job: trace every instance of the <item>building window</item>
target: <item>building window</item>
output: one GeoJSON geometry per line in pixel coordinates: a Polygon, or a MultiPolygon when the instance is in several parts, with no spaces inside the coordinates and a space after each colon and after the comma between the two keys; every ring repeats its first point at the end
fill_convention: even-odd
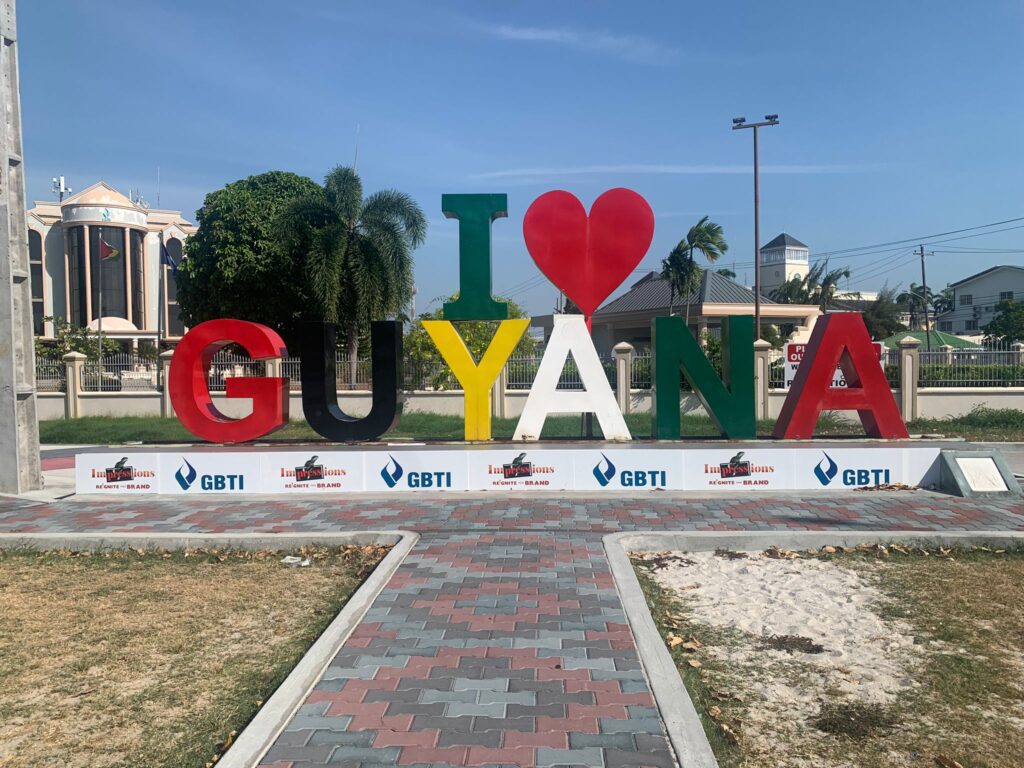
{"type": "Polygon", "coordinates": [[[959,302],[960,306],[968,306],[973,304],[973,296],[970,294],[961,294],[959,298],[959,302]]]}
{"type": "Polygon", "coordinates": [[[70,321],[72,325],[81,327],[88,324],[87,309],[86,272],[84,267],[85,263],[85,238],[83,226],[73,226],[65,229],[65,238],[68,260],[69,274],[68,278],[70,298],[70,321]]]}
{"type": "Polygon", "coordinates": [[[939,321],[939,330],[942,332],[952,333],[952,321],[939,321]]]}
{"type": "Polygon", "coordinates": [[[122,228],[93,226],[90,230],[90,237],[89,241],[92,313],[97,319],[102,311],[102,317],[119,317],[127,320],[127,306],[124,232],[122,228]],[[117,252],[117,256],[101,259],[100,239],[117,252]],[[100,285],[102,281],[102,303],[100,299],[100,285]]]}
{"type": "Polygon", "coordinates": [[[132,290],[132,316],[131,321],[137,329],[143,329],[145,325],[144,257],[145,249],[143,231],[131,230],[130,235],[131,246],[130,259],[132,290]]]}
{"type": "Polygon", "coordinates": [[[999,295],[999,300],[1002,301],[1009,300],[1013,300],[1014,296],[1014,291],[1001,291],[999,295]]]}
{"type": "Polygon", "coordinates": [[[33,334],[41,337],[44,333],[44,325],[43,318],[45,314],[44,305],[43,251],[41,233],[29,229],[28,236],[29,250],[30,284],[32,301],[33,323],[33,334]]]}
{"type": "MultiPolygon", "coordinates": [[[[164,265],[167,308],[167,324],[166,335],[170,337],[179,337],[184,335],[184,325],[181,319],[177,298],[176,273],[164,265]]],[[[171,238],[164,244],[172,261],[180,266],[182,257],[182,242],[176,238],[171,238]]]]}
{"type": "Polygon", "coordinates": [[[976,319],[965,320],[965,331],[978,331],[978,323],[976,319]]]}

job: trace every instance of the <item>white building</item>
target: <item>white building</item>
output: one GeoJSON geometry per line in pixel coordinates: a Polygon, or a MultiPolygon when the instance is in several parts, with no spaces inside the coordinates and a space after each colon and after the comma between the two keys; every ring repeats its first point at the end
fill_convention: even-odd
{"type": "Polygon", "coordinates": [[[951,284],[953,291],[954,308],[937,316],[937,329],[943,332],[971,336],[979,335],[990,322],[995,319],[998,302],[1009,299],[1024,300],[1024,267],[1002,265],[990,268],[951,284]]]}
{"type": "Polygon", "coordinates": [[[809,268],[809,247],[784,232],[765,245],[760,248],[760,286],[762,296],[769,296],[774,289],[793,278],[801,279],[807,275],[809,268]]]}
{"type": "Polygon", "coordinates": [[[100,280],[102,284],[102,327],[104,335],[136,344],[141,339],[155,340],[162,325],[164,338],[175,342],[184,332],[176,301],[176,283],[168,267],[160,262],[161,237],[174,263],[180,263],[184,241],[197,231],[195,226],[183,218],[180,211],[156,210],[141,207],[104,182],[99,182],[61,202],[38,201],[27,215],[35,335],[45,339],[54,336],[53,322],[43,322],[45,316],[64,318],[73,325],[97,329],[100,309],[100,280]],[[118,252],[117,256],[100,261],[100,239],[118,252]],[[161,281],[166,289],[161,303],[161,281]]]}

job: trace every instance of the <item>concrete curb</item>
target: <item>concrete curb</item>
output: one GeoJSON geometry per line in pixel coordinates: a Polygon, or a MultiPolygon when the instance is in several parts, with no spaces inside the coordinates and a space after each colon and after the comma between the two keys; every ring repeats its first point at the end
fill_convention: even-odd
{"type": "Polygon", "coordinates": [[[1003,548],[1024,546],[1024,532],[835,531],[742,532],[723,531],[705,532],[682,531],[652,532],[623,532],[604,536],[604,544],[612,575],[635,639],[639,656],[679,764],[683,768],[717,768],[718,764],[704,731],[703,725],[673,660],[654,622],[628,555],[629,551],[704,551],[722,548],[738,551],[761,551],[772,546],[795,550],[817,549],[827,545],[852,547],[862,543],[900,544],[924,547],[958,547],[985,546],[1003,548]]]}
{"type": "Polygon", "coordinates": [[[718,764],[706,735],[699,716],[655,624],[622,540],[623,534],[612,534],[604,537],[604,544],[614,582],[635,639],[639,656],[667,733],[681,768],[717,768],[718,764]]]}
{"type": "Polygon", "coordinates": [[[347,544],[361,545],[374,543],[394,546],[354,594],[280,685],[257,712],[232,745],[217,762],[218,768],[254,768],[274,743],[332,660],[419,539],[418,533],[393,530],[347,533],[219,535],[215,534],[0,534],[0,548],[23,548],[93,550],[130,548],[153,549],[177,549],[189,547],[225,547],[274,550],[278,551],[308,544],[336,546],[347,544]]]}

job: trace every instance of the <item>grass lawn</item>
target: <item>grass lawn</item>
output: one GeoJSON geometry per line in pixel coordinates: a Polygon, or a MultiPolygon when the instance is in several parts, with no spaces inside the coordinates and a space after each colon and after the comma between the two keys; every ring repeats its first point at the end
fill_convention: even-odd
{"type": "Polygon", "coordinates": [[[315,560],[311,567],[289,568],[279,562],[285,553],[226,551],[81,553],[0,551],[0,766],[60,766],[64,768],[204,768],[256,712],[389,549],[375,545],[303,550],[315,560]]]}
{"type": "MultiPolygon", "coordinates": [[[[175,418],[143,417],[85,417],[72,420],[40,421],[40,441],[45,444],[119,444],[131,441],[140,441],[144,443],[179,442],[191,443],[197,440],[175,418]]],[[[463,417],[421,413],[409,413],[402,416],[397,427],[383,436],[381,440],[462,440],[464,433],[463,417]]],[[[547,419],[542,435],[543,439],[579,439],[581,435],[581,420],[579,416],[555,416],[547,419]]],[[[272,443],[276,441],[324,441],[305,421],[292,421],[283,429],[260,441],[272,443]]],[[[684,414],[681,418],[681,433],[687,437],[714,437],[719,434],[709,417],[684,414]]],[[[822,414],[817,433],[824,435],[864,435],[860,424],[844,421],[831,414],[822,414]]],[[[627,414],[626,422],[634,438],[643,439],[651,435],[651,418],[649,414],[627,414]]],[[[496,419],[492,419],[492,433],[496,440],[508,440],[512,438],[518,419],[496,419]]],[[[758,434],[769,436],[775,422],[763,421],[758,423],[758,434]]],[[[600,427],[594,420],[595,435],[600,436],[600,427]]]]}
{"type": "MultiPolygon", "coordinates": [[[[696,619],[700,591],[709,576],[674,552],[633,559],[654,617],[692,697],[722,768],[769,764],[782,768],[802,766],[939,766],[943,768],[1008,768],[1021,765],[1024,752],[1024,550],[1002,553],[983,550],[905,551],[867,548],[784,561],[784,590],[796,589],[788,579],[805,564],[838,569],[879,594],[869,611],[888,631],[877,632],[855,653],[829,661],[841,649],[814,644],[833,631],[836,638],[843,632],[808,622],[806,637],[758,635],[696,619]],[[870,653],[904,664],[900,692],[886,700],[867,691],[889,672],[881,666],[860,675],[841,666],[863,660],[870,653]],[[695,583],[668,590],[662,569],[673,560],[691,567],[680,572],[695,583]],[[776,693],[787,686],[813,694],[802,701],[776,693]],[[779,710],[777,701],[794,702],[779,710]]],[[[742,567],[756,569],[758,555],[752,555],[742,567]]],[[[844,594],[856,600],[857,589],[844,594]]]]}

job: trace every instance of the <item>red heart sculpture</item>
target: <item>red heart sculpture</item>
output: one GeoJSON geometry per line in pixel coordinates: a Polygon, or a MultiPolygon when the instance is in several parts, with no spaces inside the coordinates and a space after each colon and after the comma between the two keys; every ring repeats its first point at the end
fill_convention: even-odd
{"type": "Polygon", "coordinates": [[[581,202],[571,193],[560,190],[544,193],[533,202],[526,213],[523,224],[525,241],[532,258],[543,273],[577,305],[588,319],[600,305],[633,271],[648,251],[654,233],[654,214],[646,200],[636,192],[623,188],[614,188],[605,192],[596,199],[588,216],[581,202]]]}

